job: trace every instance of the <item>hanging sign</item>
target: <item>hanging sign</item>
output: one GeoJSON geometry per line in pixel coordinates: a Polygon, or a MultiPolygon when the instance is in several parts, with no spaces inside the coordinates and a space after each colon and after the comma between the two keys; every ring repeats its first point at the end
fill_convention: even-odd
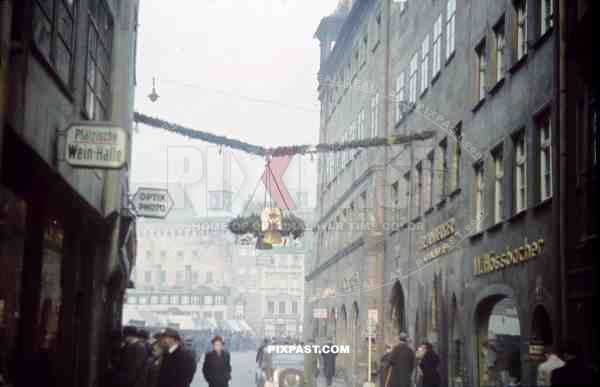
{"type": "Polygon", "coordinates": [[[172,208],[173,204],[173,201],[170,196],[167,189],[157,188],[139,188],[133,197],[132,202],[136,215],[142,217],[164,219],[168,214],[172,208]]]}
{"type": "Polygon", "coordinates": [[[96,123],[84,123],[71,125],[66,131],[65,156],[67,163],[74,167],[108,169],[121,169],[126,162],[128,154],[128,136],[125,130],[114,125],[95,122],[96,123]]]}

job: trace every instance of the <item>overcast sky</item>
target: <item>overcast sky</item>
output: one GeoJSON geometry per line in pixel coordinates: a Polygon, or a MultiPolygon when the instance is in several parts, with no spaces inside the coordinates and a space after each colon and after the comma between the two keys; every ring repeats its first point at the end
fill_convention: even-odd
{"type": "MultiPolygon", "coordinates": [[[[169,0],[145,0],[141,1],[138,51],[136,111],[157,116],[192,127],[268,146],[303,143],[314,143],[318,142],[319,108],[316,90],[316,79],[319,61],[319,46],[313,35],[321,18],[335,9],[338,0],[169,0]],[[151,90],[153,77],[157,77],[157,89],[161,99],[152,104],[147,97],[151,90]]],[[[157,183],[167,181],[167,148],[177,146],[189,146],[206,147],[201,143],[186,140],[178,136],[140,127],[133,139],[132,182],[157,183]]],[[[304,177],[298,189],[314,191],[316,163],[299,164],[296,158],[283,179],[297,183],[301,170],[304,177]]],[[[222,168],[205,159],[208,180],[221,180],[222,168]]],[[[233,186],[241,184],[241,167],[237,174],[234,162],[233,186]]],[[[254,159],[255,168],[261,169],[263,161],[254,159]]],[[[196,164],[193,159],[190,168],[195,168],[196,164]]],[[[248,158],[244,155],[238,155],[237,159],[248,158]]],[[[173,176],[173,167],[169,173],[170,180],[173,176]]]]}

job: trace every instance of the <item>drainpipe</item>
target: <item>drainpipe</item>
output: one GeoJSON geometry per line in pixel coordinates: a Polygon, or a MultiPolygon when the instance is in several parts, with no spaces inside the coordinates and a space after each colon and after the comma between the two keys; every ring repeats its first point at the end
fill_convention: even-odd
{"type": "Polygon", "coordinates": [[[568,243],[568,228],[566,216],[567,212],[567,148],[568,110],[567,106],[568,100],[566,44],[568,39],[567,30],[568,17],[567,10],[567,0],[558,0],[554,6],[554,11],[557,18],[555,37],[555,83],[554,97],[555,113],[555,130],[553,134],[553,142],[558,146],[558,155],[553,162],[558,168],[554,169],[559,172],[555,178],[554,187],[557,194],[554,207],[554,223],[553,227],[554,235],[554,240],[558,242],[558,255],[554,270],[555,282],[559,288],[558,296],[554,297],[555,309],[556,330],[553,338],[555,342],[562,341],[566,336],[566,263],[568,243]]]}
{"type": "Polygon", "coordinates": [[[5,124],[5,113],[7,109],[6,104],[9,86],[8,79],[8,69],[9,65],[10,49],[12,13],[12,0],[0,0],[0,171],[1,169],[3,132],[5,124]]]}

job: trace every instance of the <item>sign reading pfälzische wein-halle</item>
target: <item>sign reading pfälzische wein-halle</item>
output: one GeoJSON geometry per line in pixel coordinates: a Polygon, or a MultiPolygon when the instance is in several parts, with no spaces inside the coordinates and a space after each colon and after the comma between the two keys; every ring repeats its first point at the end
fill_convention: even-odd
{"type": "Polygon", "coordinates": [[[70,125],[66,132],[65,155],[66,161],[72,166],[86,168],[117,169],[121,168],[125,163],[127,159],[127,133],[122,128],[108,124],[96,123],[70,125]]]}

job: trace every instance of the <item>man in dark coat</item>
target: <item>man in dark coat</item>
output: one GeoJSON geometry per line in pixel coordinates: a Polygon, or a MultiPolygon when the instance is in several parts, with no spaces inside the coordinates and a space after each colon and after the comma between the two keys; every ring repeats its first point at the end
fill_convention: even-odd
{"type": "Polygon", "coordinates": [[[581,350],[578,344],[574,341],[568,341],[563,346],[561,352],[561,356],[565,363],[562,367],[553,370],[551,376],[551,386],[576,386],[591,385],[594,380],[594,376],[592,370],[584,364],[582,359],[580,359],[581,350]]]}
{"type": "Polygon", "coordinates": [[[391,363],[392,345],[386,343],[385,348],[385,352],[380,360],[378,371],[379,383],[380,387],[384,387],[388,373],[390,369],[391,363]]]}
{"type": "Polygon", "coordinates": [[[438,355],[435,352],[431,343],[425,342],[423,346],[425,350],[425,353],[419,364],[419,366],[422,372],[422,387],[439,387],[441,384],[441,380],[440,375],[438,369],[439,369],[440,359],[438,355]]]}
{"type": "Polygon", "coordinates": [[[189,387],[193,379],[196,369],[196,363],[192,354],[184,348],[178,332],[171,328],[167,328],[160,334],[160,343],[164,350],[157,387],[189,387]]]}
{"type": "Polygon", "coordinates": [[[126,326],[123,330],[124,337],[118,352],[118,358],[115,364],[114,376],[113,383],[115,387],[135,387],[143,377],[146,362],[149,355],[148,347],[144,338],[144,332],[133,326],[126,326]]]}
{"type": "Polygon", "coordinates": [[[410,387],[412,383],[411,382],[412,375],[415,363],[415,354],[408,344],[408,335],[404,333],[401,333],[398,339],[398,344],[393,348],[390,359],[391,371],[389,382],[384,387],[410,387]]]}
{"type": "Polygon", "coordinates": [[[213,350],[206,353],[202,370],[205,379],[210,387],[227,387],[231,378],[230,354],[223,348],[223,339],[219,336],[215,336],[212,340],[213,350]]]}
{"type": "MultiPolygon", "coordinates": [[[[330,349],[324,351],[322,350],[323,368],[323,372],[326,379],[326,385],[331,387],[333,380],[334,375],[335,377],[335,366],[337,353],[333,353],[330,349]]],[[[329,348],[333,347],[332,339],[330,339],[328,343],[324,345],[322,349],[329,348]]]]}

